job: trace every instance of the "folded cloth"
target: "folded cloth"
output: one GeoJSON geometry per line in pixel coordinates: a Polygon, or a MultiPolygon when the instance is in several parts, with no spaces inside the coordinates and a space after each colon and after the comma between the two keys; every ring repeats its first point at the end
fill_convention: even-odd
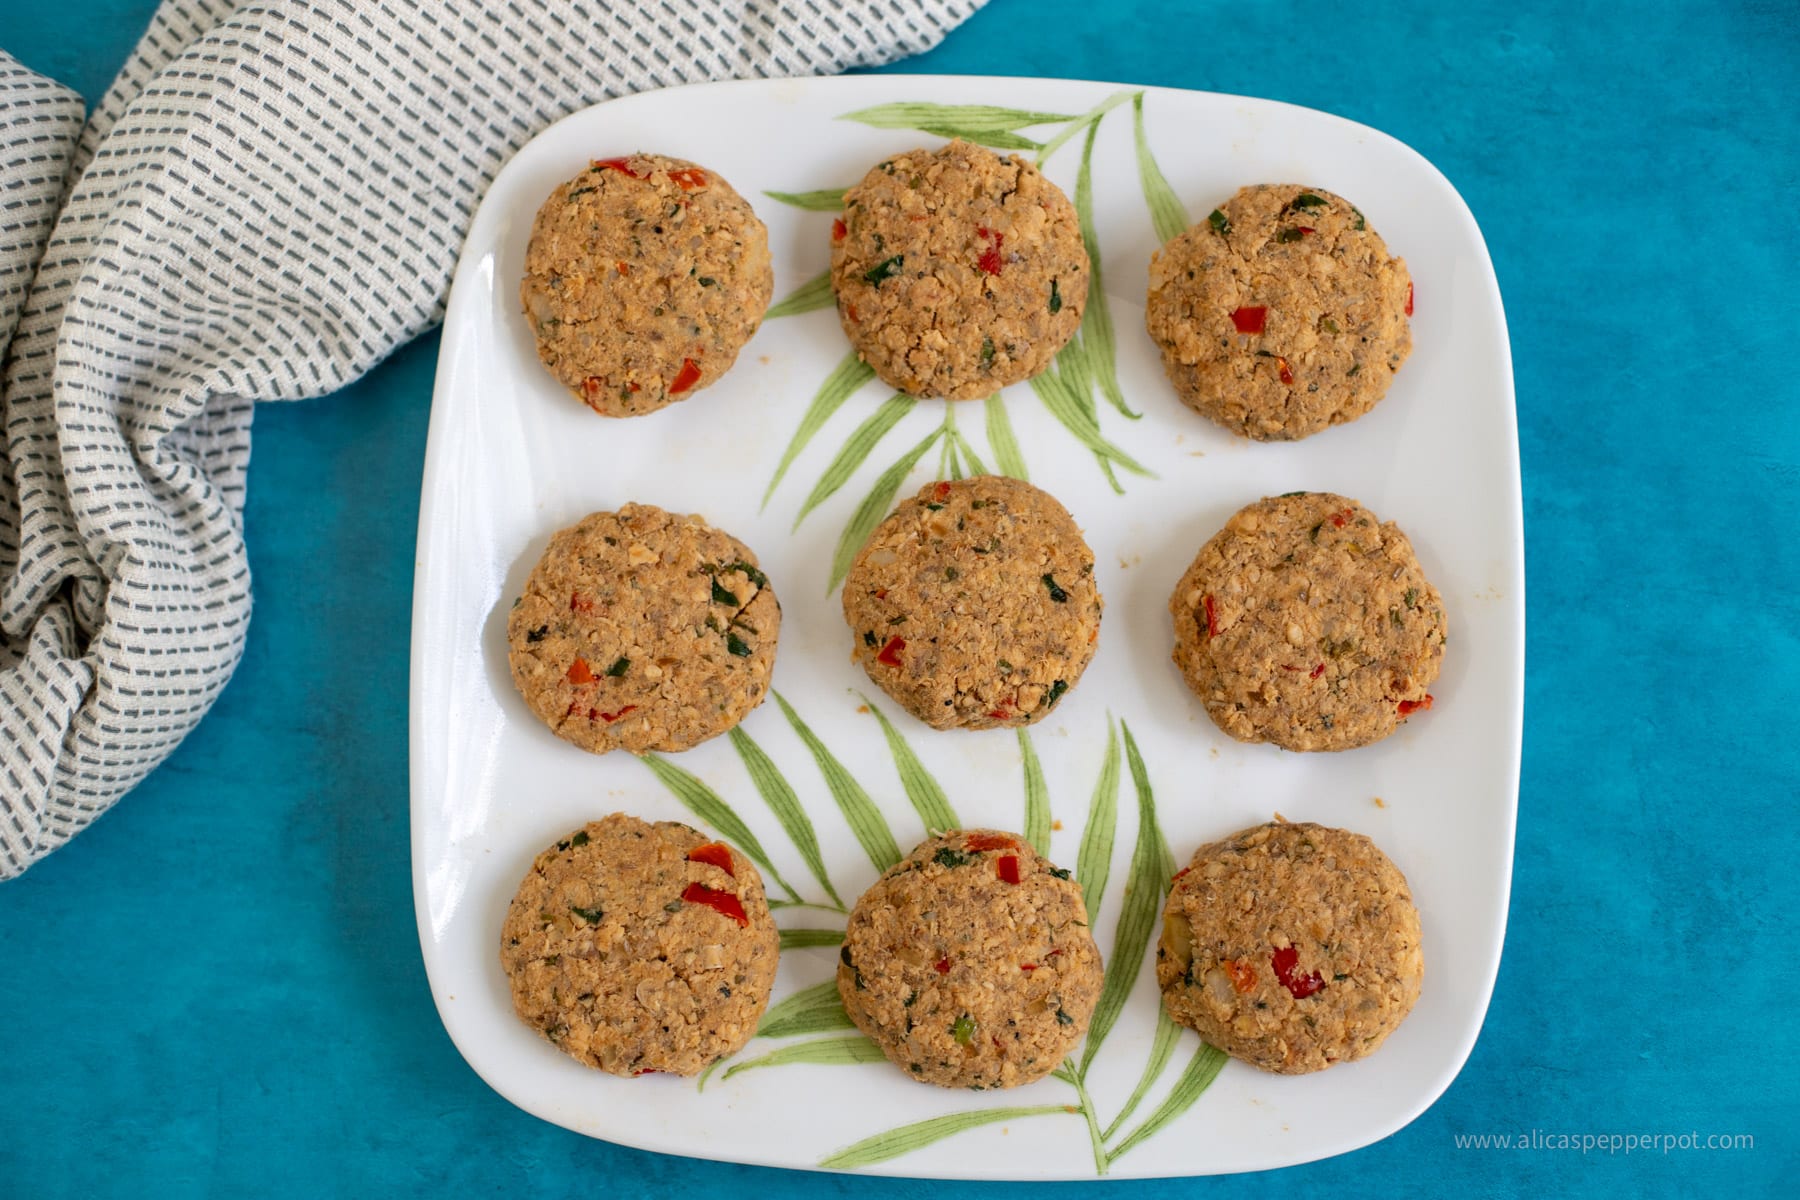
{"type": "Polygon", "coordinates": [[[456,256],[477,202],[506,158],[538,130],[583,105],[649,88],[728,78],[815,75],[886,62],[931,47],[984,0],[167,0],[86,127],[80,99],[0,53],[0,338],[7,469],[0,473],[0,879],[14,876],[88,825],[165,758],[212,705],[242,653],[252,600],[241,518],[254,402],[334,392],[440,319],[456,256]]]}

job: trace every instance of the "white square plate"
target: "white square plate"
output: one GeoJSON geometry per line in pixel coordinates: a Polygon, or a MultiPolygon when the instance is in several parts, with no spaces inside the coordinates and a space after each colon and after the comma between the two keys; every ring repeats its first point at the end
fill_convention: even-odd
{"type": "MultiPolygon", "coordinates": [[[[1316,111],[1230,96],[1060,80],[893,75],[705,85],[631,96],[574,114],[536,137],[500,172],[478,212],[457,270],[445,324],[425,469],[413,628],[411,746],[415,897],[425,963],[446,1029],[482,1078],[527,1111],[585,1134],[656,1151],[799,1168],[850,1162],[870,1171],[935,1177],[1036,1179],[1184,1175],[1264,1169],[1350,1151],[1400,1129],[1448,1087],[1476,1040],[1499,962],[1509,894],[1523,703],[1523,540],[1510,355],[1500,297],[1481,235],[1462,199],[1426,160],[1384,134],[1316,111]],[[987,121],[987,141],[1052,148],[1044,170],[1075,198],[1088,114],[1124,94],[1099,120],[1091,148],[1091,209],[1117,348],[1117,380],[1138,421],[1090,391],[1100,436],[1149,472],[1118,468],[1115,492],[1094,456],[1025,383],[1006,390],[1000,403],[1031,479],[1059,496],[1086,531],[1107,605],[1098,656],[1080,684],[1028,736],[1048,782],[1054,860],[1074,867],[1110,737],[1128,725],[1173,856],[1277,813],[1368,833],[1408,875],[1423,919],[1426,980],[1418,1008],[1374,1057],[1307,1077],[1273,1077],[1232,1061],[1189,1107],[1169,1099],[1200,1046],[1186,1030],[1128,1118],[1110,1130],[1147,1072],[1160,1007],[1149,953],[1079,1089],[1056,1077],[1004,1094],[923,1087],[886,1063],[736,1066],[790,1046],[849,1038],[849,1029],[755,1040],[707,1081],[614,1078],[578,1065],[515,1018],[497,956],[503,911],[534,854],[581,823],[616,810],[704,824],[637,758],[589,755],[553,737],[524,707],[507,674],[505,613],[551,533],[591,511],[636,501],[703,515],[755,548],[786,609],[774,685],[870,795],[903,850],[926,835],[864,693],[875,700],[969,825],[1025,827],[1025,767],[1015,732],[931,733],[886,701],[853,663],[829,567],[840,535],[880,475],[946,420],[945,402],[914,404],[841,488],[795,525],[801,505],[853,431],[892,394],[869,382],[832,413],[763,504],[764,492],[820,386],[848,352],[832,310],[769,318],[722,382],[660,412],[629,420],[601,420],[567,395],[538,364],[516,295],[530,223],[543,196],[592,160],[642,149],[690,159],[727,178],[768,223],[779,301],[825,270],[832,217],[767,196],[846,187],[886,155],[929,144],[980,114],[905,108],[843,118],[891,104],[986,105],[1026,111],[987,121]],[[1446,605],[1451,633],[1434,706],[1381,744],[1340,754],[1297,754],[1232,741],[1216,730],[1173,669],[1167,597],[1198,546],[1245,502],[1300,489],[1343,492],[1406,529],[1446,605]],[[1134,130],[1139,121],[1156,165],[1195,221],[1245,183],[1302,182],[1349,196],[1408,264],[1416,283],[1415,350],[1371,415],[1294,444],[1250,444],[1189,413],[1174,397],[1141,322],[1153,228],[1134,130]],[[936,1122],[897,1140],[865,1141],[916,1122],[936,1122]]],[[[877,876],[797,731],[771,702],[742,724],[791,784],[816,829],[827,878],[849,903],[877,876]]],[[[667,760],[709,786],[754,835],[774,869],[810,902],[827,895],[724,737],[667,760]]],[[[1096,939],[1112,963],[1139,820],[1139,791],[1125,769],[1096,939]]],[[[774,1000],[832,979],[836,950],[828,945],[784,951],[774,1000]]],[[[952,406],[970,456],[992,467],[1000,458],[987,405],[952,406]]],[[[780,909],[784,929],[842,929],[830,907],[780,909]]],[[[903,496],[946,467],[942,440],[905,477],[903,496]]],[[[1091,305],[1082,344],[1097,340],[1091,305]]]]}

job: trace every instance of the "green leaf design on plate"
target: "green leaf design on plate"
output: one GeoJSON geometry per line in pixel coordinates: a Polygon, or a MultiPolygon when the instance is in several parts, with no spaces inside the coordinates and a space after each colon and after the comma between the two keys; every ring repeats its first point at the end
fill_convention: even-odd
{"type": "Polygon", "coordinates": [[[730,740],[743,762],[756,788],[778,820],[815,878],[840,911],[844,910],[844,903],[835,890],[827,874],[813,824],[793,789],[766,753],[740,726],[728,731],[730,740]]]}
{"type": "Polygon", "coordinates": [[[1143,93],[1139,92],[1133,98],[1133,118],[1136,153],[1141,186],[1157,238],[1164,243],[1185,231],[1191,223],[1185,208],[1157,164],[1147,142],[1143,118],[1143,93]]]}
{"type": "Polygon", "coordinates": [[[794,521],[795,529],[813,509],[840,489],[863,463],[882,438],[916,406],[917,400],[904,394],[896,394],[888,399],[852,433],[802,505],[794,521]]]}
{"type": "Polygon", "coordinates": [[[1079,1112],[1078,1107],[1067,1105],[1005,1107],[975,1110],[928,1119],[903,1126],[869,1137],[820,1160],[820,1167],[846,1169],[866,1166],[896,1158],[955,1134],[984,1125],[1039,1115],[1074,1114],[1079,1112]]]}
{"type": "Polygon", "coordinates": [[[1105,114],[1131,97],[1131,91],[1120,91],[1110,96],[1081,117],[1069,123],[1040,149],[1036,158],[1037,165],[1041,167],[1060,147],[1077,134],[1096,126],[1105,114]]]}
{"type": "Polygon", "coordinates": [[[875,528],[891,509],[896,495],[906,476],[943,433],[941,425],[903,455],[878,478],[856,510],[842,532],[834,552],[827,592],[835,590],[847,574],[852,561],[875,528]]]}
{"type": "Polygon", "coordinates": [[[1107,1127],[1101,1140],[1109,1140],[1135,1110],[1166,1066],[1181,1032],[1181,1027],[1175,1024],[1160,1003],[1157,1010],[1157,1027],[1149,1057],[1139,1081],[1124,1107],[1107,1127]]]}
{"type": "Polygon", "coordinates": [[[822,929],[781,929],[779,933],[779,947],[782,952],[794,949],[836,946],[843,944],[845,934],[844,930],[822,929]]]}
{"type": "Polygon", "coordinates": [[[1000,473],[1021,480],[1029,481],[1029,472],[1021,452],[1004,401],[996,392],[985,400],[986,431],[989,444],[995,455],[1000,473]]]}
{"type": "Polygon", "coordinates": [[[844,1007],[834,978],[795,993],[769,1008],[757,1026],[757,1037],[779,1038],[818,1033],[854,1027],[844,1007]]]}
{"type": "Polygon", "coordinates": [[[1216,1078],[1227,1059],[1227,1054],[1203,1042],[1162,1104],[1129,1136],[1110,1151],[1108,1158],[1109,1165],[1162,1129],[1192,1106],[1216,1078]]]}
{"type": "Polygon", "coordinates": [[[829,272],[826,271],[805,283],[768,309],[765,314],[765,319],[774,319],[814,311],[832,306],[835,298],[829,272]]]}
{"type": "Polygon", "coordinates": [[[1048,858],[1052,819],[1047,787],[1042,767],[1027,729],[1021,726],[1016,732],[1024,771],[1025,815],[1023,832],[1026,839],[1041,857],[1048,858]]]}
{"type": "Polygon", "coordinates": [[[875,378],[875,371],[852,351],[843,359],[822,384],[783,455],[763,497],[762,503],[764,507],[796,457],[812,438],[851,395],[875,378]]]}
{"type": "Polygon", "coordinates": [[[868,1038],[858,1035],[851,1037],[821,1039],[786,1046],[754,1059],[736,1063],[725,1072],[724,1080],[745,1071],[765,1067],[804,1063],[824,1065],[848,1065],[886,1061],[879,1047],[868,1038]]]}
{"type": "Polygon", "coordinates": [[[1166,894],[1174,867],[1173,857],[1156,821],[1154,798],[1140,753],[1127,723],[1121,720],[1120,725],[1138,801],[1138,830],[1111,955],[1107,957],[1101,994],[1093,1013],[1081,1061],[1081,1072],[1084,1078],[1090,1064],[1117,1019],[1135,983],[1160,906],[1166,894]]]}
{"type": "Polygon", "coordinates": [[[1074,115],[1036,112],[986,105],[946,105],[924,102],[897,102],[872,107],[845,114],[838,119],[855,121],[875,128],[917,130],[949,138],[960,138],[997,149],[1040,150],[1041,143],[1019,135],[1013,131],[1037,125],[1067,122],[1077,119],[1074,115]]]}
{"type": "Polygon", "coordinates": [[[1091,167],[1092,152],[1099,125],[1097,120],[1088,127],[1077,178],[1075,203],[1082,237],[1090,260],[1090,276],[1086,308],[1080,332],[1085,357],[1104,394],[1116,410],[1129,419],[1141,419],[1142,414],[1132,410],[1124,399],[1116,374],[1116,341],[1103,282],[1101,257],[1093,214],[1091,167]]]}
{"type": "Polygon", "coordinates": [[[798,894],[778,873],[755,836],[731,808],[709,787],[684,769],[655,754],[645,754],[639,758],[674,796],[700,820],[710,826],[749,857],[779,886],[793,899],[799,900],[798,894]]]}
{"type": "Polygon", "coordinates": [[[848,187],[839,187],[796,193],[766,190],[763,194],[782,203],[808,211],[835,212],[843,208],[843,197],[848,187]]]}
{"type": "Polygon", "coordinates": [[[1114,464],[1140,476],[1154,479],[1156,475],[1100,434],[1097,416],[1086,386],[1087,377],[1084,360],[1077,354],[1069,357],[1070,347],[1058,355],[1057,364],[1031,378],[1030,385],[1044,405],[1058,421],[1099,459],[1116,492],[1123,492],[1111,470],[1114,464]]]}
{"type": "Polygon", "coordinates": [[[773,692],[775,699],[791,725],[807,747],[852,830],[879,873],[899,862],[901,854],[885,819],[864,790],[779,692],[773,692]]]}
{"type": "Polygon", "coordinates": [[[880,725],[908,799],[918,813],[927,831],[941,831],[962,828],[961,823],[943,790],[906,741],[876,704],[859,692],[859,696],[880,725]]]}
{"type": "Polygon", "coordinates": [[[1120,774],[1120,752],[1117,734],[1109,714],[1108,721],[1108,740],[1101,770],[1092,797],[1077,860],[1077,879],[1083,889],[1090,929],[1097,923],[1108,879],[1117,818],[1117,798],[1120,774]]]}

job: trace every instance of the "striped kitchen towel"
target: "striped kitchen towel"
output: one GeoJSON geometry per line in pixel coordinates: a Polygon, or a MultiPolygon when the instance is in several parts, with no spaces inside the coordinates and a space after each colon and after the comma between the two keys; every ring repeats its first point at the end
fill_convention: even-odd
{"type": "Polygon", "coordinates": [[[241,519],[254,403],[332,393],[440,319],[455,260],[478,199],[508,156],[547,124],[587,104],[645,89],[729,78],[815,75],[886,62],[933,46],[982,0],[167,0],[90,120],[79,97],[0,54],[0,341],[6,456],[0,479],[0,878],[15,876],[93,821],[170,753],[216,699],[243,651],[252,595],[241,519]]]}

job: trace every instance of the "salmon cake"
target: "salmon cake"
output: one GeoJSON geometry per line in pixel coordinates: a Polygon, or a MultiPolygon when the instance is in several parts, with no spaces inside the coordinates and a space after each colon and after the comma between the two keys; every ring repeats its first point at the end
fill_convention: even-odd
{"type": "Polygon", "coordinates": [[[983,398],[1042,371],[1078,330],[1087,299],[1089,260],[1075,209],[1061,190],[1029,163],[958,139],[935,151],[920,149],[883,160],[844,195],[844,216],[832,226],[831,277],[841,324],[856,351],[883,381],[909,395],[957,400],[983,398]]]}
{"type": "Polygon", "coordinates": [[[1094,574],[1094,557],[1070,513],[1052,496],[1027,482],[1003,476],[980,476],[959,481],[929,483],[878,526],[851,565],[842,592],[843,613],[853,635],[853,655],[873,681],[912,715],[936,729],[978,729],[1027,725],[1045,718],[1078,681],[1096,651],[1103,601],[1094,574]]]}
{"type": "Polygon", "coordinates": [[[779,936],[756,868],[742,853],[676,821],[651,824],[622,813],[586,825],[538,854],[511,902],[503,923],[500,958],[519,1017],[571,1057],[611,1074],[628,1076],[654,1072],[693,1075],[745,1045],[767,1005],[777,966],[779,936]]]}
{"type": "Polygon", "coordinates": [[[1426,577],[1405,534],[1353,500],[1330,493],[1298,492],[1261,500],[1240,510],[1203,546],[1174,589],[1169,605],[1175,632],[1174,662],[1219,729],[1242,742],[1269,742],[1288,750],[1333,751],[1362,746],[1388,736],[1410,717],[1433,706],[1429,687],[1439,675],[1447,630],[1442,598],[1426,577]]]}
{"type": "Polygon", "coordinates": [[[1227,1053],[1267,1072],[1305,1074],[1372,1054],[1403,1021],[1419,998],[1423,972],[1420,921],[1405,878],[1389,859],[1363,835],[1309,823],[1270,823],[1201,847],[1172,883],[1156,957],[1157,977],[1169,1016],[1227,1053]]]}
{"type": "Polygon", "coordinates": [[[981,1090],[1025,1085],[1045,1076],[1081,1043],[1103,984],[1101,957],[1088,929],[1081,886],[1015,834],[985,829],[947,832],[928,839],[887,872],[856,902],[849,919],[837,974],[838,991],[854,1024],[912,1078],[940,1086],[981,1090]]]}
{"type": "Polygon", "coordinates": [[[519,296],[541,360],[558,381],[598,414],[611,417],[640,416],[689,397],[720,379],[758,328],[771,299],[774,281],[765,227],[747,202],[717,173],[680,159],[642,153],[594,161],[585,171],[554,189],[538,211],[529,239],[519,296]]]}
{"type": "Polygon", "coordinates": [[[1413,298],[1411,276],[1354,204],[1324,189],[1285,184],[1248,186],[1151,257],[1145,327],[1161,351],[1165,371],[1183,404],[1234,432],[1258,440],[1292,440],[1356,418],[1373,409],[1410,353],[1413,298]]]}
{"type": "Polygon", "coordinates": [[[529,708],[560,737],[594,753],[684,750],[732,728],[767,696],[781,623],[780,605],[755,556],[743,543],[699,517],[668,513],[655,506],[628,504],[616,512],[596,512],[553,536],[507,619],[511,677],[529,708]]]}

